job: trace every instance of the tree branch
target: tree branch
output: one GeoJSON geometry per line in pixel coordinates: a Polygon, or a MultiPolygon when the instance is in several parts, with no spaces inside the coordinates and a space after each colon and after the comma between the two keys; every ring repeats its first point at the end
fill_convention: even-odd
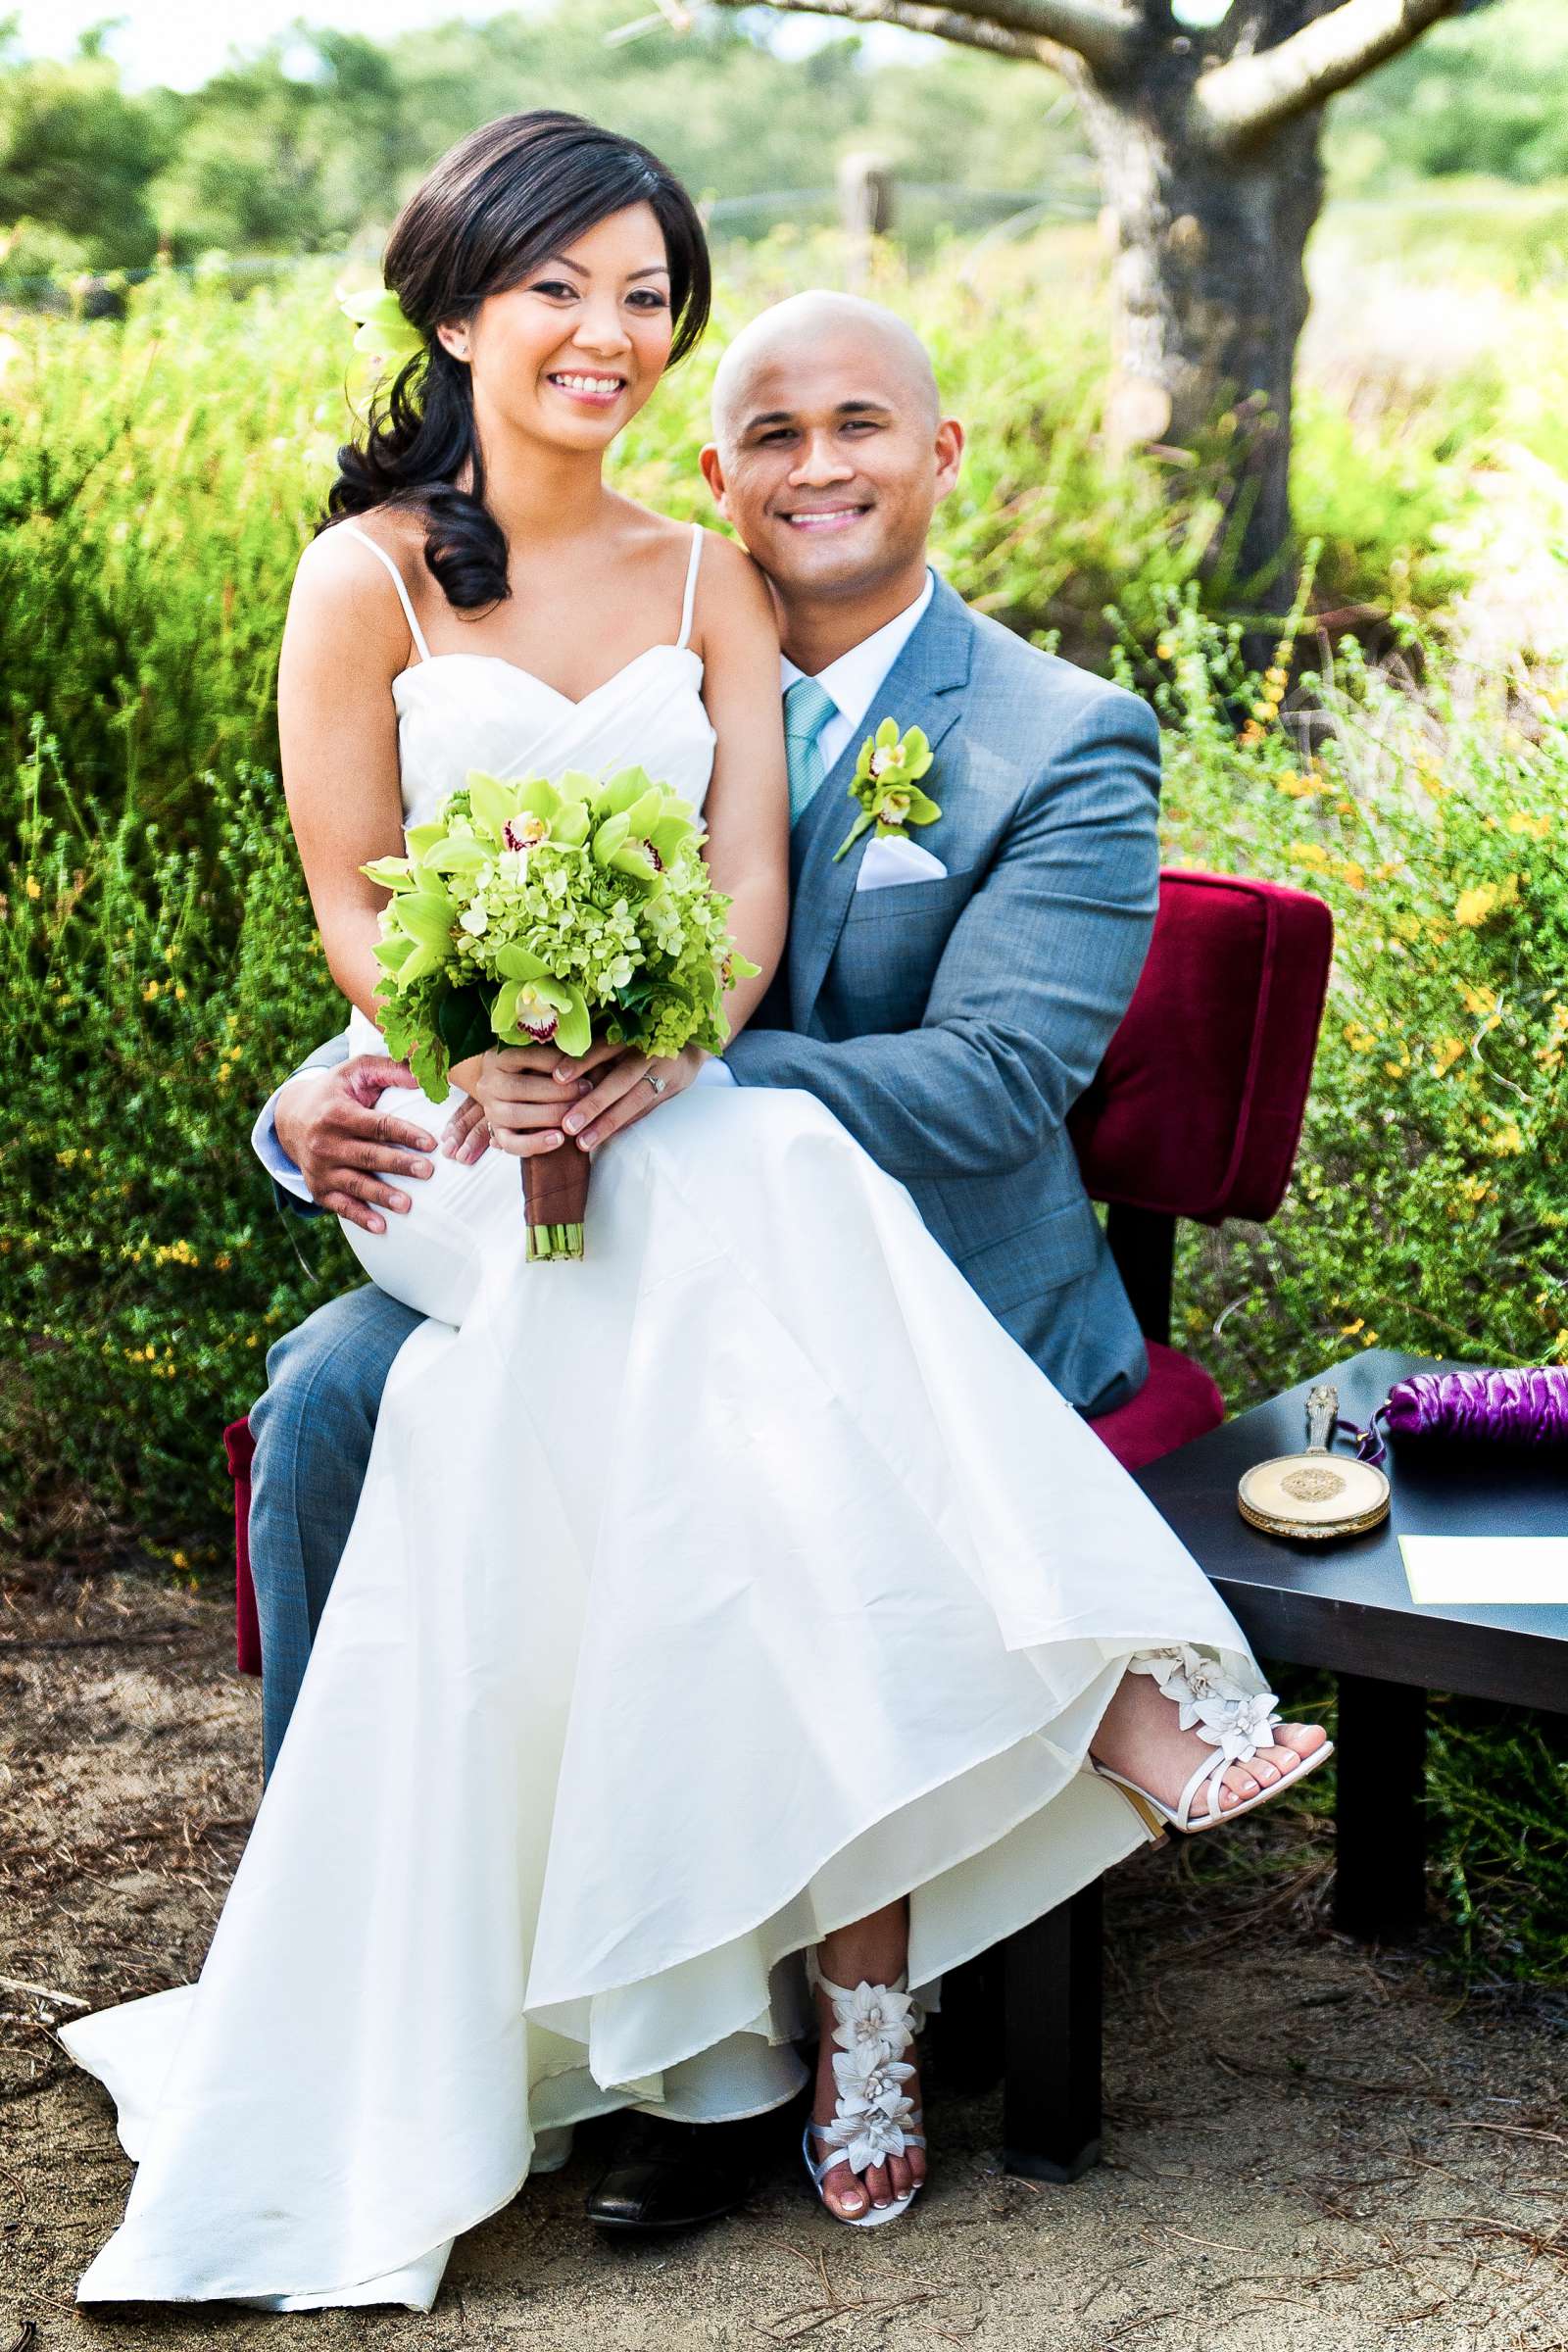
{"type": "MultiPolygon", "coordinates": [[[[950,0],[948,5],[933,5],[927,0],[767,0],[767,4],[785,13],[814,14],[865,24],[885,24],[1069,74],[1082,61],[1112,74],[1127,63],[1144,21],[1115,0],[1100,5],[1098,0],[950,0]]],[[[715,0],[716,5],[734,9],[748,5],[750,0],[715,0]]]]}
{"type": "Polygon", "coordinates": [[[1070,49],[1102,71],[1113,74],[1128,63],[1138,40],[1147,31],[1146,13],[1124,0],[948,0],[944,13],[1070,49]]]}
{"type": "Polygon", "coordinates": [[[1205,143],[1217,149],[1235,148],[1270,133],[1354,82],[1413,43],[1431,24],[1458,10],[1462,0],[1342,0],[1342,4],[1275,46],[1252,55],[1236,57],[1200,75],[1193,90],[1192,109],[1195,129],[1205,143]]]}

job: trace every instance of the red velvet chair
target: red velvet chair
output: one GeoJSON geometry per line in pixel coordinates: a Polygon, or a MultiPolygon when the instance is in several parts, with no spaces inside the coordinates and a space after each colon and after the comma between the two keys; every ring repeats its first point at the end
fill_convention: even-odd
{"type": "Polygon", "coordinates": [[[1163,873],[1154,935],[1140,982],[1096,1078],[1069,1115],[1069,1127],[1089,1193],[1109,1205],[1107,1236],[1150,1350],[1150,1377],[1134,1399],[1091,1424],[1125,1467],[1134,1471],[1220,1423],[1225,1405],[1215,1383],[1196,1360],[1169,1346],[1173,1246],[1177,1217],[1217,1225],[1232,1216],[1264,1223],[1275,1214],[1288,1184],[1304,1113],[1332,955],[1332,918],[1324,903],[1302,892],[1248,879],[1173,870],[1163,873]]]}
{"type": "MultiPolygon", "coordinates": [[[[1332,919],[1323,902],[1292,889],[1250,880],[1173,870],[1161,876],[1158,917],[1142,978],[1096,1079],[1072,1112],[1069,1127],[1091,1196],[1109,1204],[1108,1238],[1150,1349],[1150,1377],[1134,1399],[1091,1424],[1126,1468],[1137,1469],[1221,1422],[1225,1405],[1215,1383],[1195,1359],[1168,1345],[1175,1219],[1217,1223],[1232,1216],[1266,1222],[1286,1190],[1304,1112],[1332,949],[1332,919]]],[[[260,1674],[262,1661],[247,1539],[252,1443],[246,1421],[225,1431],[229,1468],[235,1482],[239,1671],[260,1674]]]]}

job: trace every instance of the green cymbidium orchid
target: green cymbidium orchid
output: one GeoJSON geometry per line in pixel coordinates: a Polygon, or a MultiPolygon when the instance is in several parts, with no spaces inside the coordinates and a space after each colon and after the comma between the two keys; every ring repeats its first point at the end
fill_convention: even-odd
{"type": "Polygon", "coordinates": [[[368,391],[388,376],[395,376],[408,361],[426,350],[425,338],[405,314],[397,295],[383,284],[338,291],[339,309],[358,325],[352,347],[360,358],[368,391]]]}
{"type": "Polygon", "coordinates": [[[553,977],[543,960],[525,950],[514,947],[501,950],[496,956],[497,970],[503,974],[492,1011],[492,1027],[497,1037],[512,1045],[552,1044],[569,1056],[586,1053],[593,1035],[585,997],[579,988],[553,977]]]}
{"type": "Polygon", "coordinates": [[[897,721],[889,715],[861,745],[849,790],[850,797],[858,803],[860,812],[833,858],[836,863],[870,827],[875,826],[876,838],[906,837],[906,826],[932,823],[943,813],[938,804],[919,789],[917,781],[934,763],[928,741],[922,730],[913,726],[901,736],[897,721]]]}

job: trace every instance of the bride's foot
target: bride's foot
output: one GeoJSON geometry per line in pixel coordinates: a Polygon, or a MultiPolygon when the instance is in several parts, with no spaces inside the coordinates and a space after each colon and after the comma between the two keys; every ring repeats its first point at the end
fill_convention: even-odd
{"type": "Polygon", "coordinates": [[[843,2145],[847,2160],[831,2163],[818,2184],[823,2201],[838,2220],[862,2225],[903,2205],[926,2180],[925,2150],[914,2138],[921,2126],[921,2096],[912,2041],[921,2022],[919,2009],[903,1992],[907,1943],[907,1905],[902,1902],[826,1937],[814,1954],[813,1984],[821,2036],[807,2160],[818,2169],[843,2145]],[[864,2161],[879,2150],[881,2161],[864,2161]]]}
{"type": "Polygon", "coordinates": [[[1192,1648],[1145,1653],[1133,1662],[1108,1705],[1090,1746],[1093,1761],[1158,1800],[1178,1827],[1200,1829],[1275,1791],[1330,1752],[1322,1726],[1271,1721],[1275,1703],[1271,1693],[1245,1694],[1212,1660],[1192,1648]],[[1216,1776],[1198,1780],[1185,1820],[1180,1818],[1184,1793],[1204,1771],[1216,1776]]]}

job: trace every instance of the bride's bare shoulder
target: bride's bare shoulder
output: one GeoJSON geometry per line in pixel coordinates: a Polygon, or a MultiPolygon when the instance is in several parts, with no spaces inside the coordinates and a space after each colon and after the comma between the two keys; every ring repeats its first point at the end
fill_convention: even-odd
{"type": "Polygon", "coordinates": [[[382,508],[331,521],[306,545],[299,560],[295,578],[331,586],[385,579],[384,566],[366,545],[366,541],[394,563],[406,582],[411,584],[423,564],[424,526],[420,518],[409,512],[382,508]]]}
{"type": "Polygon", "coordinates": [[[776,642],[776,619],[771,596],[762,571],[741,544],[715,531],[704,529],[694,612],[693,641],[699,651],[708,654],[726,634],[750,641],[760,636],[776,642]]]}
{"type": "Polygon", "coordinates": [[[402,668],[408,658],[409,627],[385,566],[390,563],[411,595],[423,567],[423,527],[418,517],[403,512],[378,509],[329,524],[305,546],[297,565],[289,609],[289,632],[307,630],[314,639],[334,643],[350,637],[361,655],[370,654],[384,637],[388,669],[402,668]]]}

